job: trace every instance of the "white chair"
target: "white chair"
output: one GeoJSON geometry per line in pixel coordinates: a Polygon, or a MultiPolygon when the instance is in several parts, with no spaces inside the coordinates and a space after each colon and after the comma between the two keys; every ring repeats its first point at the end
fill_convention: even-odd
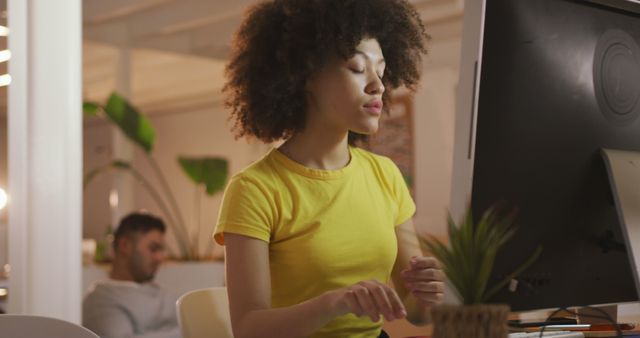
{"type": "Polygon", "coordinates": [[[100,338],[95,333],[79,325],[55,318],[27,315],[2,314],[0,317],[0,336],[4,337],[37,338],[100,338]]]}
{"type": "Polygon", "coordinates": [[[177,302],[178,321],[182,332],[183,338],[203,338],[207,337],[224,338],[233,338],[226,287],[214,287],[191,291],[181,296],[177,302]]]}

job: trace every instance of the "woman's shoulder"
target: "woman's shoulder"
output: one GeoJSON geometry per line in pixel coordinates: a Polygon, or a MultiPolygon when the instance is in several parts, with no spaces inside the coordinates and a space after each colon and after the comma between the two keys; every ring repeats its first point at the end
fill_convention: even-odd
{"type": "Polygon", "coordinates": [[[374,153],[370,151],[360,148],[355,148],[352,152],[353,156],[357,159],[363,169],[367,172],[373,174],[376,179],[383,184],[390,187],[394,186],[399,180],[404,180],[399,168],[392,159],[386,156],[374,153]]]}
{"type": "Polygon", "coordinates": [[[272,149],[259,159],[251,163],[236,173],[231,177],[230,184],[242,182],[247,183],[257,184],[261,182],[265,183],[273,180],[275,171],[272,152],[274,151],[272,149]]]}
{"type": "Polygon", "coordinates": [[[365,164],[369,165],[385,170],[393,169],[395,166],[394,162],[388,157],[378,154],[372,152],[358,147],[352,147],[352,155],[365,164]]]}

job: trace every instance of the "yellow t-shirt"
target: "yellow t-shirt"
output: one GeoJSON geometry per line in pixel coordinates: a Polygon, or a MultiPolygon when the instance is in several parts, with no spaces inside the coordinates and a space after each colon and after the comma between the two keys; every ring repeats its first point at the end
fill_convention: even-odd
{"type": "MultiPolygon", "coordinates": [[[[224,245],[224,232],[240,234],[268,242],[272,288],[272,307],[291,306],[320,295],[326,291],[351,285],[360,281],[374,279],[387,283],[397,254],[397,241],[393,227],[407,221],[415,211],[415,205],[399,170],[390,159],[350,146],[351,162],[340,170],[322,170],[308,168],[288,158],[276,149],[232,178],[225,192],[214,237],[217,243],[224,245]]],[[[366,317],[360,318],[349,314],[333,320],[312,337],[378,337],[382,321],[375,323],[366,317]]]]}

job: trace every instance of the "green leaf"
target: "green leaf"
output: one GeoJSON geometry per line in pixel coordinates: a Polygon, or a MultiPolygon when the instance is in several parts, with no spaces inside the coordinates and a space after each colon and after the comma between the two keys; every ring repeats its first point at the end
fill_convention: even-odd
{"type": "Polygon", "coordinates": [[[95,168],[86,173],[83,178],[83,186],[84,188],[94,179],[99,175],[103,173],[113,169],[130,170],[131,168],[130,163],[120,160],[115,160],[100,167],[95,168]]]}
{"type": "Polygon", "coordinates": [[[131,167],[132,167],[130,163],[122,160],[114,160],[110,165],[115,168],[122,169],[131,169],[131,167]]]}
{"type": "Polygon", "coordinates": [[[94,102],[88,102],[88,101],[83,103],[83,111],[85,116],[88,117],[93,117],[97,116],[99,109],[101,108],[100,105],[94,102]]]}
{"type": "Polygon", "coordinates": [[[409,188],[413,187],[413,177],[410,175],[403,175],[403,180],[404,178],[405,183],[409,188]]]}
{"type": "Polygon", "coordinates": [[[206,188],[206,192],[210,196],[223,189],[226,183],[228,172],[228,163],[226,159],[213,157],[194,158],[180,157],[178,160],[181,167],[188,177],[197,184],[204,184],[206,188]]]}
{"type": "Polygon", "coordinates": [[[125,99],[121,96],[114,92],[111,95],[104,109],[106,114],[111,121],[115,123],[128,138],[143,148],[145,152],[150,153],[153,147],[155,139],[155,131],[150,121],[143,115],[125,99]]]}
{"type": "Polygon", "coordinates": [[[88,172],[83,176],[83,188],[87,188],[85,187],[98,175],[106,169],[104,167],[100,167],[91,170],[88,172]]]}

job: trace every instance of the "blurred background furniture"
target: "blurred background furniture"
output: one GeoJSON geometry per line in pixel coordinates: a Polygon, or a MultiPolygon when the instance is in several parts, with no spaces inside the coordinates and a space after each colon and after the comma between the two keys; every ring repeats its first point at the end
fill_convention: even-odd
{"type": "Polygon", "coordinates": [[[95,333],[79,325],[58,319],[54,318],[28,315],[16,315],[6,314],[0,316],[0,331],[3,337],[38,338],[99,338],[95,333]]]}
{"type": "Polygon", "coordinates": [[[229,305],[227,295],[227,291],[225,287],[214,287],[202,289],[192,291],[181,296],[177,302],[178,321],[182,331],[183,338],[200,338],[204,337],[233,338],[229,309],[229,305]]]}

